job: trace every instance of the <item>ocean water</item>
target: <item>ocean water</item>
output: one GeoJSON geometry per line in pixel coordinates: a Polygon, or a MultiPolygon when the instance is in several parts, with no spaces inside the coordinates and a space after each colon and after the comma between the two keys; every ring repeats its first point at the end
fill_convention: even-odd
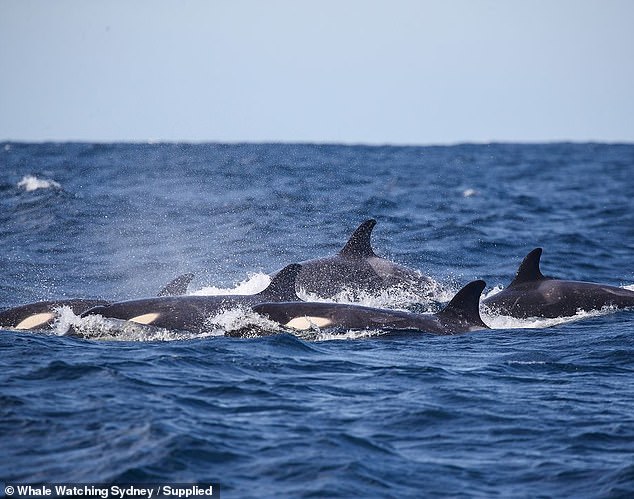
{"type": "MultiPolygon", "coordinates": [[[[222,336],[243,319],[244,311],[233,310],[218,318],[215,332],[190,338],[168,332],[151,338],[136,330],[114,335],[102,330],[85,339],[63,335],[69,316],[49,332],[0,331],[0,481],[32,483],[212,482],[220,484],[222,497],[631,497],[634,493],[634,312],[606,310],[560,320],[519,320],[483,315],[492,330],[442,337],[421,333],[386,340],[375,332],[334,335],[324,331],[310,337],[282,334],[250,340],[222,336]]],[[[177,274],[195,272],[190,293],[254,292],[266,286],[268,274],[290,263],[336,253],[362,220],[377,218],[372,240],[376,253],[429,274],[442,284],[436,300],[443,303],[466,282],[478,278],[487,280],[486,295],[507,286],[526,252],[543,246],[542,269],[547,275],[630,287],[634,285],[634,146],[613,144],[479,145],[412,147],[269,144],[0,144],[0,149],[0,308],[53,298],[99,297],[116,300],[152,296],[177,274]]],[[[363,298],[366,305],[401,306],[402,296],[382,295],[363,298]]],[[[434,302],[414,305],[432,311],[434,302]]]]}

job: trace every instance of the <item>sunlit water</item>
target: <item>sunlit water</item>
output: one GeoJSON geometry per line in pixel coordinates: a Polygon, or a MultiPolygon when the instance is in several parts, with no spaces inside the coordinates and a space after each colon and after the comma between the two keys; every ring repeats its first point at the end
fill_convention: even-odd
{"type": "MultiPolygon", "coordinates": [[[[0,479],[39,482],[191,481],[220,483],[225,497],[423,496],[482,497],[629,497],[634,491],[634,311],[582,311],[572,318],[520,320],[482,313],[493,330],[449,337],[415,334],[385,338],[377,331],[319,331],[243,339],[222,336],[264,319],[245,309],[232,309],[209,318],[209,333],[198,335],[78,318],[65,309],[54,329],[48,333],[4,331],[0,334],[0,479]],[[85,338],[64,336],[70,325],[83,328],[85,338]]],[[[478,277],[487,280],[486,296],[509,284],[523,256],[536,246],[543,246],[542,269],[547,275],[630,287],[634,284],[634,146],[585,144],[394,147],[283,145],[142,145],[4,144],[0,146],[1,307],[60,297],[130,298],[152,296],[177,274],[195,272],[190,294],[255,293],[268,285],[267,274],[291,263],[338,252],[358,223],[372,216],[379,221],[372,236],[376,252],[434,277],[440,284],[432,302],[411,305],[412,295],[391,292],[361,297],[364,305],[434,311],[465,283],[478,277]]]]}

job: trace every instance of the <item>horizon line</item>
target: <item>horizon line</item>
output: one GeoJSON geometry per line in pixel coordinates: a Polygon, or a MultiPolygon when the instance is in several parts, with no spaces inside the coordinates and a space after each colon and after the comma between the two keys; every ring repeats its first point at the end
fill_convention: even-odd
{"type": "Polygon", "coordinates": [[[344,141],[276,140],[207,140],[185,139],[181,140],[167,139],[149,139],[143,140],[111,140],[66,139],[60,140],[49,139],[37,140],[13,139],[0,139],[0,144],[7,145],[15,144],[30,145],[57,144],[98,144],[105,145],[110,144],[133,145],[302,145],[325,146],[370,147],[449,147],[475,145],[479,146],[496,145],[556,145],[560,144],[581,145],[585,144],[610,145],[634,145],[634,139],[628,140],[601,140],[591,139],[587,140],[567,139],[541,140],[462,140],[442,142],[415,143],[405,142],[378,142],[344,141]]]}

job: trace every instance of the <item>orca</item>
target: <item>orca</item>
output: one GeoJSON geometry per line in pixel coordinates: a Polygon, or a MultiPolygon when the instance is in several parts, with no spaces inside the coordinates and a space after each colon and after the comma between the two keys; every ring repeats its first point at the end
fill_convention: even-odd
{"type": "Polygon", "coordinates": [[[578,281],[561,280],[543,275],[540,269],[540,260],[543,249],[538,247],[532,250],[524,259],[520,265],[514,279],[507,288],[496,294],[483,300],[482,304],[492,312],[502,315],[523,319],[528,317],[553,318],[572,316],[576,315],[578,311],[590,311],[599,310],[605,307],[623,308],[634,307],[634,292],[623,288],[602,284],[578,281]]]}
{"type": "Polygon", "coordinates": [[[413,330],[441,335],[449,335],[487,329],[488,327],[482,320],[479,313],[479,302],[481,293],[485,286],[485,281],[475,280],[464,286],[440,312],[433,314],[421,314],[409,312],[368,307],[351,304],[316,302],[276,303],[262,303],[252,307],[254,311],[285,327],[298,330],[318,328],[371,329],[394,330],[413,330]]]}
{"type": "Polygon", "coordinates": [[[295,280],[301,268],[299,264],[291,264],[280,271],[265,290],[253,295],[179,296],[169,296],[132,300],[96,306],[82,313],[81,317],[98,315],[107,319],[118,319],[165,329],[188,331],[194,333],[202,333],[209,329],[208,320],[216,314],[224,310],[242,306],[249,307],[258,303],[280,301],[289,302],[300,300],[295,291],[295,280]]]}
{"type": "Polygon", "coordinates": [[[95,299],[63,299],[59,300],[55,300],[36,302],[6,309],[0,312],[0,327],[21,330],[28,330],[45,329],[51,327],[56,319],[59,315],[57,309],[61,307],[68,307],[77,315],[90,308],[109,303],[105,300],[95,299]]]}
{"type": "Polygon", "coordinates": [[[405,267],[378,256],[374,251],[371,244],[371,233],[377,222],[375,219],[368,219],[359,225],[343,248],[336,255],[300,262],[302,267],[297,280],[297,290],[324,298],[332,298],[343,291],[351,292],[355,298],[361,293],[374,293],[398,287],[418,293],[429,294],[438,286],[435,281],[416,270],[405,267]]]}
{"type": "MultiPolygon", "coordinates": [[[[101,299],[61,299],[59,300],[41,301],[10,308],[0,311],[0,327],[22,330],[33,330],[50,328],[59,315],[57,309],[63,307],[69,307],[76,316],[94,307],[108,305],[109,301],[101,299]]],[[[195,275],[188,273],[177,277],[160,290],[159,296],[168,296],[185,294],[188,286],[195,275]]]]}

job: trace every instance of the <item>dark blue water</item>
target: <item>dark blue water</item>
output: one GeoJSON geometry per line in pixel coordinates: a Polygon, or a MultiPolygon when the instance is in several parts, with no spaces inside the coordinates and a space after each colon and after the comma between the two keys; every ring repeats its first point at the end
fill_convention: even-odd
{"type": "MultiPolygon", "coordinates": [[[[351,335],[310,341],[285,334],[255,340],[217,336],[142,342],[139,337],[77,339],[51,332],[0,332],[0,481],[47,482],[220,482],[223,497],[422,497],[630,497],[634,492],[634,311],[581,314],[576,320],[526,322],[484,317],[495,329],[448,338],[424,334],[391,340],[351,335]]],[[[0,307],[65,296],[122,299],[152,295],[178,273],[196,272],[192,290],[258,286],[263,275],[291,263],[338,251],[357,224],[371,216],[379,220],[372,239],[377,253],[430,274],[452,290],[477,277],[487,280],[487,292],[508,284],[525,253],[542,245],[542,271],[553,276],[631,286],[634,282],[634,145],[465,145],[449,147],[389,147],[294,145],[180,145],[0,144],[0,307]]]]}

